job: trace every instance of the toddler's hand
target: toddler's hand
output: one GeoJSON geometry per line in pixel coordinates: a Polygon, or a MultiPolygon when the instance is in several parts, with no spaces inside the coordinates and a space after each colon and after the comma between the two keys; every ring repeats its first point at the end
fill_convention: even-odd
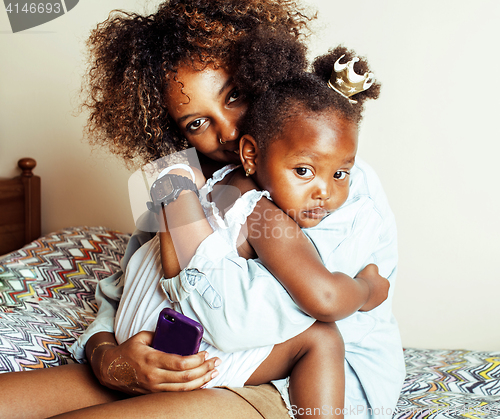
{"type": "Polygon", "coordinates": [[[356,279],[365,281],[367,283],[369,290],[369,296],[367,301],[360,309],[360,311],[368,311],[378,306],[387,299],[390,284],[387,279],[379,275],[378,268],[375,264],[368,264],[356,277],[356,279]]]}

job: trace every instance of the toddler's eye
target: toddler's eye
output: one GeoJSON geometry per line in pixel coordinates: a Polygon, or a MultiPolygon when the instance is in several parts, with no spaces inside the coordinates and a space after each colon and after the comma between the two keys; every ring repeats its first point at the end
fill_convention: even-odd
{"type": "Polygon", "coordinates": [[[199,129],[206,121],[206,119],[204,118],[199,118],[201,119],[197,119],[186,126],[187,131],[195,131],[199,129]]]}
{"type": "Polygon", "coordinates": [[[302,177],[308,176],[312,176],[312,172],[310,169],[302,167],[301,167],[294,169],[297,174],[298,175],[302,177]]]}
{"type": "Polygon", "coordinates": [[[339,171],[334,174],[334,178],[337,179],[342,180],[346,178],[350,173],[346,171],[339,171]]]}

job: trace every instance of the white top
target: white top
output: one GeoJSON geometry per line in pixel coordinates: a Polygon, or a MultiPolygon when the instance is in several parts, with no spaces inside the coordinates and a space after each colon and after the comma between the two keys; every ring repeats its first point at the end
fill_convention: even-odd
{"type": "MultiPolygon", "coordinates": [[[[351,171],[349,196],[343,206],[320,222],[317,226],[303,230],[313,242],[328,270],[343,272],[353,277],[369,263],[377,264],[380,274],[388,279],[391,285],[388,299],[377,308],[368,312],[358,312],[337,323],[344,339],[347,363],[359,380],[372,411],[359,417],[390,418],[396,405],[405,375],[404,360],[398,327],[392,313],[392,304],[397,268],[397,234],[395,220],[376,173],[358,157],[351,171]]],[[[216,343],[221,349],[232,352],[260,345],[264,346],[285,341],[309,327],[314,322],[297,307],[283,288],[258,260],[246,260],[238,256],[220,233],[214,232],[200,246],[187,268],[177,277],[184,289],[191,294],[190,307],[183,308],[184,314],[190,316],[189,309],[199,311],[207,318],[200,318],[208,341],[215,344],[215,328],[224,330],[217,330],[216,343]],[[197,309],[202,306],[209,308],[205,311],[197,309]],[[238,316],[243,310],[246,315],[238,316]]],[[[96,296],[100,309],[97,318],[71,349],[77,358],[84,359],[84,346],[89,337],[100,331],[113,332],[114,301],[120,298],[120,278],[116,275],[100,282],[96,296]]],[[[130,252],[148,235],[139,233],[131,238],[130,252]]],[[[346,399],[348,399],[351,386],[346,376],[346,399]]],[[[283,381],[277,386],[283,388],[283,381]]]]}

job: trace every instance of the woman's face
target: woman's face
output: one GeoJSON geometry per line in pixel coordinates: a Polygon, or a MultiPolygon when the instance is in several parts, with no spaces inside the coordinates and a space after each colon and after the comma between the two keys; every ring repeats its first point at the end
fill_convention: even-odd
{"type": "Polygon", "coordinates": [[[238,142],[240,135],[238,127],[247,109],[247,105],[244,98],[234,84],[230,75],[222,68],[214,69],[211,65],[202,70],[196,70],[191,66],[187,65],[179,68],[175,76],[171,77],[166,93],[166,102],[168,111],[189,143],[201,153],[214,160],[227,163],[239,163],[238,142]]]}

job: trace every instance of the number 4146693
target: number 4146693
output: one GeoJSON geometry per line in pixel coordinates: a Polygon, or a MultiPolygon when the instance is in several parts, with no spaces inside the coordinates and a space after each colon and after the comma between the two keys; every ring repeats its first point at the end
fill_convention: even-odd
{"type": "Polygon", "coordinates": [[[34,14],[35,13],[39,14],[48,13],[55,13],[57,14],[61,12],[61,4],[57,3],[51,4],[53,3],[26,3],[22,4],[16,3],[15,4],[9,3],[6,8],[8,13],[14,13],[18,14],[21,12],[34,14]]]}

